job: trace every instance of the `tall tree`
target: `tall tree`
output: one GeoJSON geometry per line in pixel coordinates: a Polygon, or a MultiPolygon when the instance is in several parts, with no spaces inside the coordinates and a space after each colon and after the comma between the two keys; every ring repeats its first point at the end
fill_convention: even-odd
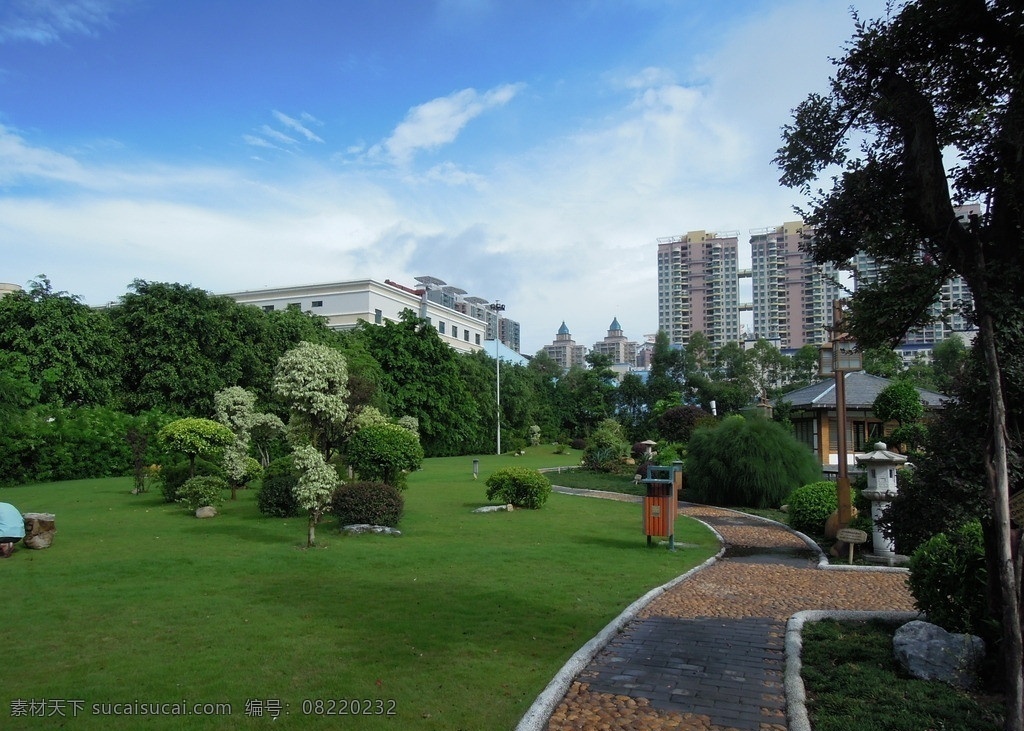
{"type": "Polygon", "coordinates": [[[356,330],[356,337],[363,340],[368,350],[380,364],[382,371],[380,387],[387,414],[416,417],[419,422],[421,441],[427,456],[444,456],[461,454],[465,444],[474,442],[483,417],[474,407],[474,403],[460,377],[456,353],[444,343],[432,325],[409,310],[404,310],[399,322],[386,321],[382,326],[364,323],[356,330]]]}
{"type": "Polygon", "coordinates": [[[121,373],[121,353],[106,314],[81,303],[79,296],[53,291],[50,281],[44,274],[37,279],[31,282],[27,290],[14,292],[0,299],[0,352],[22,354],[28,367],[26,377],[38,387],[40,402],[57,406],[92,405],[111,405],[121,373]]]}
{"type": "Polygon", "coordinates": [[[860,21],[825,95],[813,94],[797,107],[777,157],[784,184],[799,187],[812,201],[803,218],[815,228],[814,255],[818,262],[846,263],[861,248],[888,266],[879,283],[859,289],[853,298],[850,330],[865,347],[894,343],[910,328],[924,323],[942,284],[952,273],[961,275],[972,290],[981,349],[985,356],[989,409],[985,465],[994,519],[988,524],[991,573],[1000,586],[1007,702],[1006,729],[1024,729],[1024,684],[1019,582],[1010,541],[1010,434],[1020,434],[1024,374],[1004,368],[1008,355],[1024,347],[1019,305],[1024,295],[1024,50],[1024,7],[1019,0],[922,0],[904,4],[885,20],[860,21]],[[981,200],[983,211],[965,222],[958,219],[953,205],[981,200]],[[822,175],[838,168],[829,189],[815,193],[822,175]]]}

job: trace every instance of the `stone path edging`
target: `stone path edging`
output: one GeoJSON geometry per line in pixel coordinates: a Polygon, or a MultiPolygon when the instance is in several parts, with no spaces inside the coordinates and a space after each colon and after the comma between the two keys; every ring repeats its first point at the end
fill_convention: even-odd
{"type": "Polygon", "coordinates": [[[832,619],[850,621],[861,621],[875,619],[882,619],[895,621],[909,621],[922,618],[924,614],[915,612],[886,612],[843,610],[806,610],[795,613],[788,621],[785,638],[785,651],[786,659],[784,680],[788,725],[790,731],[812,731],[806,708],[806,690],[801,675],[802,629],[806,623],[832,619]]]}

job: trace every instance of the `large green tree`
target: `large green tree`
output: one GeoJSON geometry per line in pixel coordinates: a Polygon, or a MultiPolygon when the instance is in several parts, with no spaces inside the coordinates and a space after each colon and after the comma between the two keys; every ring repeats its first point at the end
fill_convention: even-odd
{"type": "Polygon", "coordinates": [[[812,250],[817,261],[844,264],[861,248],[887,266],[882,279],[854,294],[849,330],[866,347],[895,343],[909,328],[925,323],[942,284],[954,273],[963,277],[973,293],[975,319],[986,366],[989,418],[982,449],[993,517],[988,525],[991,573],[1000,586],[1007,701],[1006,729],[1024,729],[1020,588],[1010,543],[1009,466],[1014,450],[1010,435],[1021,433],[1024,373],[1005,367],[1009,354],[1024,348],[1024,336],[1019,307],[1024,291],[1024,9],[1019,0],[923,0],[898,6],[885,20],[857,21],[855,33],[837,67],[827,94],[812,94],[796,108],[778,155],[783,184],[799,187],[811,201],[803,217],[816,230],[812,250]],[[974,201],[983,203],[981,213],[959,221],[954,206],[974,201]]]}
{"type": "Polygon", "coordinates": [[[386,321],[381,325],[362,323],[355,334],[381,366],[380,392],[386,413],[412,416],[418,420],[421,440],[427,456],[444,456],[462,454],[466,444],[474,442],[485,415],[479,413],[460,376],[456,353],[442,340],[433,326],[410,310],[404,310],[399,322],[386,321]]]}
{"type": "Polygon", "coordinates": [[[121,351],[106,315],[80,302],[80,298],[62,291],[55,292],[45,275],[41,275],[24,291],[13,292],[0,299],[0,350],[4,355],[19,354],[24,357],[25,375],[39,389],[38,398],[43,403],[57,406],[112,405],[121,373],[121,351]]]}

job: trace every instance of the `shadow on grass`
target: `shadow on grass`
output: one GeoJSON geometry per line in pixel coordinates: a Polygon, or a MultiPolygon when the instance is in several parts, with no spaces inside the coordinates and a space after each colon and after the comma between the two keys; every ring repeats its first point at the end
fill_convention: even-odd
{"type": "Polygon", "coordinates": [[[577,542],[588,545],[601,546],[619,549],[633,549],[639,546],[646,546],[646,538],[644,534],[640,533],[635,540],[630,540],[618,538],[611,538],[598,535],[583,535],[576,538],[577,542]]]}
{"type": "MultiPolygon", "coordinates": [[[[191,534],[214,534],[241,539],[252,542],[268,544],[282,544],[282,538],[279,530],[275,530],[263,525],[258,521],[246,521],[243,525],[236,522],[219,521],[217,517],[210,519],[190,518],[194,523],[185,529],[191,534]]],[[[304,536],[305,522],[299,528],[299,534],[304,536]]]]}

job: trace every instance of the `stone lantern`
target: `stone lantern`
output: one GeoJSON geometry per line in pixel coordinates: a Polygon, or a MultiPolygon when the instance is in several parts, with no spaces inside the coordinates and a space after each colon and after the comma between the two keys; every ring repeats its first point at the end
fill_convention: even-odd
{"type": "Polygon", "coordinates": [[[872,508],[873,532],[873,548],[876,556],[892,560],[896,555],[893,544],[883,536],[879,524],[879,518],[897,493],[897,485],[896,470],[907,462],[907,457],[887,450],[885,442],[874,443],[874,451],[864,454],[855,456],[855,460],[867,471],[867,487],[861,494],[871,501],[872,508]]]}

